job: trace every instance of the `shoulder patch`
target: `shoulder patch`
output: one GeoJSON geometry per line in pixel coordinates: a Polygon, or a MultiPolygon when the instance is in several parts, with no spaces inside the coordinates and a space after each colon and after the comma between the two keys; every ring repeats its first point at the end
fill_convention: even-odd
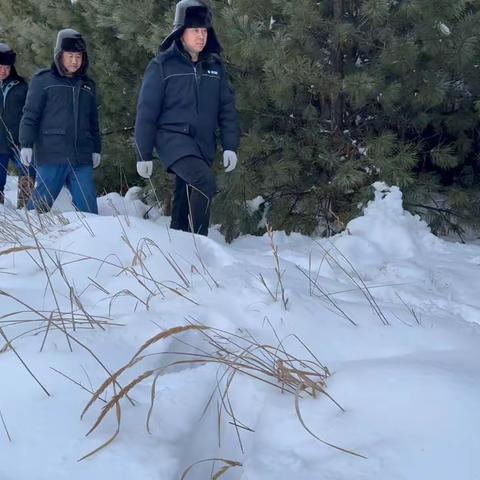
{"type": "Polygon", "coordinates": [[[211,54],[209,60],[207,64],[208,69],[216,71],[220,74],[221,74],[224,67],[223,61],[221,57],[217,54],[211,54]]]}

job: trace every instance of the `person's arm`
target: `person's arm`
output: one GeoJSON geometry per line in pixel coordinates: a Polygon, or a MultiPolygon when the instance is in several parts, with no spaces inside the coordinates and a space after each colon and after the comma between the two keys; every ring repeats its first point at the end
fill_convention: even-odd
{"type": "Polygon", "coordinates": [[[96,91],[96,86],[93,81],[91,85],[93,92],[92,107],[90,111],[90,131],[92,135],[94,144],[94,153],[100,154],[102,150],[102,147],[100,131],[98,113],[98,109],[96,91]]]}
{"type": "Polygon", "coordinates": [[[29,87],[28,83],[25,81],[26,82],[21,85],[22,89],[21,96],[20,95],[19,105],[21,105],[22,112],[25,105],[29,87]]]}
{"type": "Polygon", "coordinates": [[[31,80],[26,99],[20,126],[19,138],[21,147],[32,148],[37,139],[38,135],[39,125],[42,117],[46,99],[46,92],[43,86],[42,78],[39,76],[34,76],[31,80]]]}
{"type": "Polygon", "coordinates": [[[135,143],[139,161],[151,161],[153,156],[153,151],[157,129],[157,121],[162,109],[163,99],[163,90],[162,86],[163,78],[163,69],[159,61],[155,58],[149,64],[146,70],[139,95],[137,106],[137,111],[135,129],[135,143]]]}
{"type": "Polygon", "coordinates": [[[220,128],[222,145],[224,151],[230,151],[237,152],[240,140],[240,134],[238,122],[238,117],[235,105],[235,97],[229,83],[226,71],[222,64],[222,70],[220,92],[220,105],[218,117],[218,123],[220,128]]]}
{"type": "Polygon", "coordinates": [[[24,81],[14,88],[18,89],[18,95],[14,106],[15,110],[14,114],[7,117],[6,122],[11,133],[11,138],[10,139],[13,143],[15,149],[18,149],[20,145],[19,138],[19,131],[21,118],[22,116],[28,90],[28,83],[24,81]]]}

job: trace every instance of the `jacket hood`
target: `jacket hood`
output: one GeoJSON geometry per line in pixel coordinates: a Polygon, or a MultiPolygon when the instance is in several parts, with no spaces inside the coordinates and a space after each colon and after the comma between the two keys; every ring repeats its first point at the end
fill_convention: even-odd
{"type": "Polygon", "coordinates": [[[4,83],[9,81],[12,80],[16,80],[20,82],[26,82],[26,80],[21,76],[20,76],[16,70],[15,66],[12,65],[10,75],[4,81],[4,83]]]}
{"type": "Polygon", "coordinates": [[[83,60],[80,69],[76,72],[75,76],[86,75],[89,65],[89,59],[85,41],[80,33],[72,29],[65,29],[58,32],[56,43],[54,50],[54,64],[56,72],[61,76],[67,76],[61,60],[61,56],[63,52],[79,52],[83,54],[83,60]]]}

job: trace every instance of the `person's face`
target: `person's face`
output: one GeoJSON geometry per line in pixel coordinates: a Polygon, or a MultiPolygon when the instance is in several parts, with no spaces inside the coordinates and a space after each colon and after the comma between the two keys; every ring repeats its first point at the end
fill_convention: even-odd
{"type": "Polygon", "coordinates": [[[193,53],[199,54],[205,47],[207,42],[208,34],[208,29],[204,28],[186,28],[182,36],[183,43],[185,48],[188,52],[193,53]]]}
{"type": "Polygon", "coordinates": [[[74,74],[79,70],[82,65],[83,58],[83,54],[80,52],[71,52],[63,51],[62,54],[62,63],[65,70],[68,74],[74,74]]]}
{"type": "Polygon", "coordinates": [[[9,76],[11,72],[11,66],[9,65],[0,65],[0,81],[2,81],[9,77],[9,76]]]}

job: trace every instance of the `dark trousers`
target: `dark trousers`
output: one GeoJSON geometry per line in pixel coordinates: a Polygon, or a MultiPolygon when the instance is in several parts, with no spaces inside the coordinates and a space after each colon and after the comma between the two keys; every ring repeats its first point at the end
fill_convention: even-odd
{"type": "Polygon", "coordinates": [[[169,169],[176,174],[176,182],[172,209],[171,228],[176,230],[191,231],[202,235],[207,236],[210,216],[210,208],[211,202],[216,192],[216,185],[215,176],[210,166],[206,163],[204,159],[192,156],[188,156],[177,160],[169,169]]]}

